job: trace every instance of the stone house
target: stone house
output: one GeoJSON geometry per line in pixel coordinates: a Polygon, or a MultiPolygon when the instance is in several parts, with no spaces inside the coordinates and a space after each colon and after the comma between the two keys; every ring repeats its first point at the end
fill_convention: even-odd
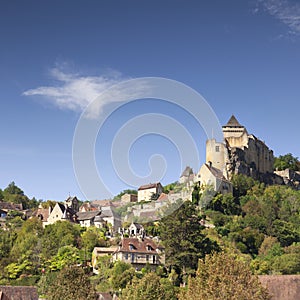
{"type": "Polygon", "coordinates": [[[163,188],[160,182],[156,183],[152,183],[145,185],[140,186],[138,189],[138,202],[145,201],[151,201],[151,197],[154,195],[157,195],[157,198],[163,192],[163,188]]]}
{"type": "Polygon", "coordinates": [[[49,210],[49,214],[47,220],[48,221],[43,222],[43,225],[53,224],[58,221],[64,221],[77,222],[76,218],[77,218],[76,214],[78,211],[79,207],[78,203],[79,203],[77,198],[75,197],[69,197],[65,200],[65,204],[57,202],[53,208],[53,210],[50,206],[49,210]]]}
{"type": "Polygon", "coordinates": [[[219,192],[223,194],[230,193],[234,192],[233,191],[233,187],[230,181],[225,178],[222,171],[214,167],[210,164],[203,164],[199,171],[198,178],[201,187],[202,186],[212,186],[216,192],[219,192]]]}
{"type": "Polygon", "coordinates": [[[101,214],[101,211],[99,210],[97,211],[91,211],[83,212],[79,212],[76,214],[77,218],[76,219],[82,227],[87,227],[94,226],[95,224],[95,218],[101,214]]]}
{"type": "Polygon", "coordinates": [[[122,222],[120,216],[115,212],[114,208],[110,205],[111,206],[107,206],[101,207],[101,214],[96,216],[94,220],[94,224],[96,227],[101,228],[106,225],[111,228],[111,235],[118,232],[118,231],[121,226],[122,222]]]}
{"type": "Polygon", "coordinates": [[[122,203],[124,203],[137,202],[138,201],[137,197],[139,197],[135,194],[131,194],[125,193],[127,194],[122,195],[121,200],[122,203]]]}
{"type": "Polygon", "coordinates": [[[148,238],[122,238],[120,245],[117,250],[113,253],[112,258],[113,262],[119,260],[129,263],[131,263],[133,267],[139,270],[144,267],[148,264],[154,269],[158,266],[164,264],[165,262],[164,248],[157,245],[152,239],[148,238]]]}
{"type": "Polygon", "coordinates": [[[45,227],[48,223],[48,219],[50,214],[52,210],[51,207],[47,208],[42,208],[42,206],[40,205],[36,212],[32,215],[38,218],[42,221],[43,227],[45,227]]]}

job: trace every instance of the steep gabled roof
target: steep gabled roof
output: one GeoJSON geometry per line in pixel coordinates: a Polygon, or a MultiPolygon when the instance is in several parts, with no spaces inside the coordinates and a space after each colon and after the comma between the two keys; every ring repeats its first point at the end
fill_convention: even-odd
{"type": "Polygon", "coordinates": [[[59,207],[62,213],[64,213],[66,208],[65,209],[65,205],[61,203],[57,202],[57,204],[59,207]]]}
{"type": "Polygon", "coordinates": [[[145,185],[140,186],[138,189],[139,190],[144,190],[148,189],[157,188],[159,186],[161,186],[161,183],[159,182],[155,183],[152,183],[145,185]]]}
{"type": "Polygon", "coordinates": [[[49,214],[49,209],[39,208],[38,208],[36,212],[33,213],[33,216],[40,218],[43,222],[46,222],[48,220],[49,214]]]}
{"type": "Polygon", "coordinates": [[[243,126],[239,123],[234,115],[233,114],[225,126],[222,127],[245,127],[243,126]]]}
{"type": "Polygon", "coordinates": [[[227,180],[224,176],[222,171],[214,167],[209,165],[210,164],[205,164],[205,165],[209,170],[213,176],[217,178],[222,180],[227,181],[227,180]]]}
{"type": "Polygon", "coordinates": [[[101,207],[101,212],[100,217],[103,218],[113,217],[116,220],[120,220],[120,216],[117,213],[113,208],[112,206],[101,207]]]}
{"type": "Polygon", "coordinates": [[[86,220],[90,220],[96,217],[96,216],[101,214],[101,211],[90,211],[86,212],[77,212],[77,220],[80,221],[86,220]]]}
{"type": "Polygon", "coordinates": [[[154,241],[148,238],[141,239],[137,238],[123,238],[121,242],[121,246],[119,250],[121,252],[128,252],[137,253],[135,252],[142,253],[147,253],[152,254],[157,253],[156,250],[158,247],[154,241]],[[131,250],[130,245],[132,245],[132,249],[131,250]]]}

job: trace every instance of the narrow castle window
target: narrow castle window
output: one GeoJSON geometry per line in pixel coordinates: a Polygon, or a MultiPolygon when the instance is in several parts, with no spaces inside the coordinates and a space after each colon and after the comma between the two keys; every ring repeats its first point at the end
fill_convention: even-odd
{"type": "Polygon", "coordinates": [[[218,152],[220,151],[220,146],[215,146],[215,151],[218,152]]]}

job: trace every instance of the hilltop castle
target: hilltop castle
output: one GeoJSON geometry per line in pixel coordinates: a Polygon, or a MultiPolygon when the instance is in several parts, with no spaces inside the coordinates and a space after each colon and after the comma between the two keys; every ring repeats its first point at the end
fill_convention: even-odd
{"type": "Polygon", "coordinates": [[[265,143],[253,135],[248,133],[246,128],[240,124],[233,114],[226,125],[222,126],[224,141],[218,142],[214,139],[207,140],[206,145],[206,162],[201,168],[198,175],[201,184],[212,184],[217,191],[226,192],[232,191],[230,180],[234,174],[243,174],[266,183],[271,184],[277,183],[281,184],[281,180],[273,173],[274,158],[273,151],[269,149],[265,143]]]}
{"type": "Polygon", "coordinates": [[[219,143],[214,139],[207,140],[206,147],[206,162],[210,162],[214,167],[223,171],[225,177],[228,179],[234,174],[243,174],[259,180],[265,173],[273,173],[274,158],[273,151],[268,148],[264,142],[260,140],[252,134],[248,134],[247,129],[238,122],[234,115],[231,117],[226,125],[222,127],[224,138],[224,143],[219,143]]]}

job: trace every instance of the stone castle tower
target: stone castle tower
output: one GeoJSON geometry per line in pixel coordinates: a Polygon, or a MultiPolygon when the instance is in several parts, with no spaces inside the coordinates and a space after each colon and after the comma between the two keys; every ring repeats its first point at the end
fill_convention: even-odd
{"type": "Polygon", "coordinates": [[[222,143],[218,142],[214,139],[207,140],[206,145],[206,162],[218,169],[222,171],[225,178],[230,179],[233,174],[242,174],[253,177],[253,178],[263,180],[265,174],[273,173],[273,168],[274,160],[273,151],[268,148],[263,141],[260,140],[253,135],[248,133],[245,127],[241,125],[233,115],[232,115],[227,124],[222,127],[224,136],[224,142],[222,143]]]}

